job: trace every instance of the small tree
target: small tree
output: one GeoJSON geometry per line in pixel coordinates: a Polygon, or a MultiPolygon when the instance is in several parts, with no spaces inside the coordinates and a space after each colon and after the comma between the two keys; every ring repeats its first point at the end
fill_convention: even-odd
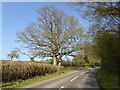
{"type": "Polygon", "coordinates": [[[17,58],[18,60],[19,56],[19,54],[16,50],[12,50],[14,51],[11,51],[10,55],[9,53],[8,55],[9,59],[10,57],[12,62],[13,58],[17,58]]]}

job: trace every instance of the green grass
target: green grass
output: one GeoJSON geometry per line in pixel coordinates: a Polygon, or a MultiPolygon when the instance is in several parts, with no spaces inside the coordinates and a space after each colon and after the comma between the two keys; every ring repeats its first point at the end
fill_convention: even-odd
{"type": "MultiPolygon", "coordinates": [[[[97,81],[98,81],[101,87],[104,88],[104,90],[113,90],[113,89],[117,89],[118,88],[118,76],[117,75],[112,75],[107,73],[108,73],[102,70],[100,70],[96,73],[96,79],[97,79],[97,81]]],[[[120,87],[119,88],[120,88],[120,87]]]]}
{"type": "Polygon", "coordinates": [[[72,70],[84,70],[89,68],[91,67],[68,67],[64,68],[62,71],[52,74],[51,74],[44,76],[38,76],[34,77],[24,80],[18,80],[9,82],[3,83],[3,85],[2,89],[11,88],[15,88],[23,86],[29,84],[36,82],[38,82],[49,79],[59,76],[63,75],[71,71],[72,70]]]}

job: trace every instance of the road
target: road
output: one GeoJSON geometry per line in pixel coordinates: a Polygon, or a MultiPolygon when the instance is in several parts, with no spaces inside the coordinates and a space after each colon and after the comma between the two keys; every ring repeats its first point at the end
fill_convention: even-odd
{"type": "Polygon", "coordinates": [[[23,89],[27,90],[31,88],[42,88],[39,90],[43,89],[44,90],[43,88],[49,88],[49,90],[51,89],[51,90],[55,89],[56,90],[64,90],[65,88],[69,88],[69,89],[71,88],[75,90],[77,89],[78,90],[77,88],[82,88],[79,90],[86,88],[97,88],[95,89],[99,90],[99,87],[95,78],[95,74],[98,69],[99,68],[93,68],[95,69],[90,69],[77,71],[73,71],[67,74],[57,77],[47,80],[40,82],[39,82],[32,84],[27,85],[21,88],[25,88],[23,89]]]}

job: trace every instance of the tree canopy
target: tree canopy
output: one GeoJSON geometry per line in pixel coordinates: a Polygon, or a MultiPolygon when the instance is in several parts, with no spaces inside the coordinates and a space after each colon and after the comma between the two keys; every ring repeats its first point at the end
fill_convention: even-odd
{"type": "Polygon", "coordinates": [[[120,9],[120,2],[100,2],[88,3],[84,3],[78,2],[80,3],[73,3],[73,6],[75,6],[76,10],[86,19],[91,22],[91,27],[90,25],[89,31],[92,36],[92,43],[94,46],[95,56],[99,57],[101,60],[101,68],[110,73],[116,74],[118,72],[119,68],[118,62],[120,58],[120,46],[119,48],[120,41],[119,36],[120,38],[120,33],[119,29],[120,21],[119,15],[120,9]],[[83,8],[84,6],[84,10],[83,8]]]}
{"type": "Polygon", "coordinates": [[[56,64],[56,60],[58,59],[60,60],[62,56],[66,55],[73,56],[77,53],[79,53],[80,49],[81,46],[85,36],[82,30],[83,29],[80,25],[77,18],[76,20],[74,16],[69,16],[64,13],[61,9],[57,8],[54,6],[44,6],[44,7],[38,10],[37,11],[38,15],[39,13],[38,21],[34,23],[33,23],[29,26],[22,32],[17,33],[18,38],[18,42],[22,42],[22,43],[26,44],[26,47],[32,50],[33,49],[38,51],[39,55],[43,55],[45,57],[52,57],[54,61],[54,65],[56,64]]]}
{"type": "Polygon", "coordinates": [[[94,35],[97,33],[104,32],[102,31],[107,31],[111,30],[109,31],[119,32],[119,31],[118,27],[119,29],[120,20],[119,16],[120,8],[119,10],[120,5],[119,2],[94,2],[90,3],[82,2],[84,3],[78,2],[80,3],[73,3],[73,5],[75,8],[83,17],[84,18],[88,20],[92,23],[89,30],[93,36],[94,35]]]}

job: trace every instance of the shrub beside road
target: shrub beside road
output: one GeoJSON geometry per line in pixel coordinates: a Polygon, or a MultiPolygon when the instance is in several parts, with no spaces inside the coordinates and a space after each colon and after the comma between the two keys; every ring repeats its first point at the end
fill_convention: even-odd
{"type": "MultiPolygon", "coordinates": [[[[32,62],[22,62],[16,61],[18,62],[12,61],[8,61],[7,63],[3,63],[2,68],[2,81],[4,82],[8,82],[19,79],[23,80],[36,76],[45,76],[47,74],[51,74],[57,72],[59,67],[57,65],[43,64],[32,62]]],[[[60,69],[61,70],[64,68],[61,66],[60,69]]]]}
{"type": "Polygon", "coordinates": [[[114,88],[112,90],[115,88],[115,89],[120,88],[120,87],[117,86],[119,86],[118,83],[118,77],[119,76],[110,74],[103,70],[99,70],[96,74],[96,78],[102,89],[103,88],[106,90],[111,90],[109,89],[114,88]]]}

